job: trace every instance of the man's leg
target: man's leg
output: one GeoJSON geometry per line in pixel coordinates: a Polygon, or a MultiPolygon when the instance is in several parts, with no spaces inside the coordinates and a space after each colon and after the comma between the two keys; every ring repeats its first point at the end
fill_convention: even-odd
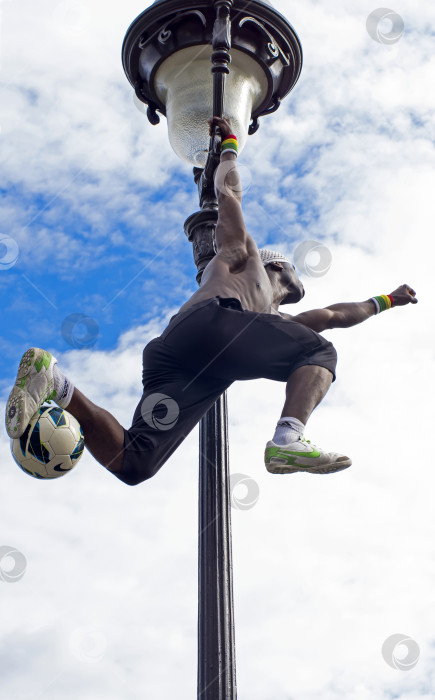
{"type": "Polygon", "coordinates": [[[281,417],[290,416],[297,418],[301,423],[306,424],[315,407],[319,404],[326,394],[329,389],[333,379],[332,373],[324,367],[313,365],[306,365],[300,367],[293,372],[287,382],[286,389],[286,398],[281,417]]]}
{"type": "MultiPolygon", "coordinates": [[[[135,411],[131,427],[127,430],[106,410],[96,405],[77,389],[57,366],[57,361],[51,354],[41,348],[30,348],[21,359],[16,382],[6,404],[6,426],[9,437],[18,439],[24,432],[31,418],[45,401],[54,401],[77,419],[83,430],[86,446],[98,462],[127,485],[136,485],[154,476],[221,394],[233,383],[219,377],[198,376],[198,363],[193,362],[192,370],[185,370],[179,365],[180,352],[171,342],[156,338],[148,343],[143,354],[143,380],[144,390],[135,411]]],[[[190,336],[191,325],[186,326],[187,316],[183,321],[181,332],[182,337],[190,336]]],[[[188,355],[191,360],[198,347],[198,343],[190,344],[188,355]]]]}
{"type": "Polygon", "coordinates": [[[75,387],[73,396],[67,410],[80,422],[85,438],[85,446],[97,461],[109,471],[116,473],[121,471],[123,462],[124,450],[124,429],[112,414],[94,404],[75,387]]]}
{"type": "Polygon", "coordinates": [[[333,373],[325,367],[318,365],[303,365],[293,371],[287,382],[285,404],[273,440],[267,443],[265,457],[266,468],[271,472],[280,474],[301,471],[322,474],[339,471],[351,465],[351,461],[347,456],[336,453],[326,453],[313,445],[303,437],[305,425],[313,411],[325,396],[334,378],[333,373]]]}

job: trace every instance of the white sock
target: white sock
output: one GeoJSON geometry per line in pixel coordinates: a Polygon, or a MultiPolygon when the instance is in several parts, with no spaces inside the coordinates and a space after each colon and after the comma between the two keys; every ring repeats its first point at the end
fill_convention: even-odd
{"type": "Polygon", "coordinates": [[[305,425],[297,419],[293,417],[283,417],[278,421],[273,440],[274,443],[280,445],[288,444],[297,441],[300,435],[302,435],[304,431],[305,425]]]}
{"type": "Polygon", "coordinates": [[[61,408],[66,409],[71,401],[74,389],[74,385],[72,383],[60,370],[57,363],[53,367],[54,388],[56,392],[56,396],[54,400],[61,408]]]}

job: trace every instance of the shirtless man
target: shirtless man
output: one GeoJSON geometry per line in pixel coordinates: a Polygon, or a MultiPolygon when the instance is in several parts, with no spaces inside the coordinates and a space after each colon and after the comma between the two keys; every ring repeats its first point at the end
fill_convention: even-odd
{"type": "MultiPolygon", "coordinates": [[[[297,471],[323,474],[343,470],[352,464],[347,456],[325,451],[306,440],[303,434],[307,420],[335,379],[336,353],[333,345],[318,334],[327,329],[349,327],[366,320],[387,307],[417,303],[414,290],[404,283],[388,296],[373,298],[357,303],[342,303],[292,316],[279,312],[279,305],[298,303],[306,293],[294,267],[282,254],[260,249],[246,230],[241,205],[241,187],[234,153],[223,152],[214,178],[219,207],[216,235],[217,253],[204,271],[200,287],[180,309],[160,336],[148,343],[143,352],[143,395],[135,411],[131,428],[127,430],[106,410],[95,405],[62,374],[54,357],[42,349],[32,348],[25,353],[20,363],[17,380],[6,406],[6,427],[10,437],[17,438],[23,433],[32,416],[46,400],[53,400],[72,414],[82,426],[86,446],[98,462],[126,484],[135,485],[152,477],[161,467],[222,393],[235,381],[262,378],[286,382],[285,403],[273,439],[266,444],[265,466],[270,473],[292,473],[297,471]]],[[[228,120],[213,117],[209,128],[219,127],[223,141],[233,132],[228,120]]]]}

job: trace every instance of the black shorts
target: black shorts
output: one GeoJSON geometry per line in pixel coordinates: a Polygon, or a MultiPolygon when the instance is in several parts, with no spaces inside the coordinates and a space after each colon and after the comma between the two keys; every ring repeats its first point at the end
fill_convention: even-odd
{"type": "Polygon", "coordinates": [[[331,371],[334,382],[337,357],[334,346],[320,335],[303,325],[272,314],[247,311],[242,308],[239,300],[217,296],[200,302],[173,317],[162,335],[149,342],[143,352],[143,394],[135,412],[131,428],[124,433],[124,458],[122,471],[115,475],[126,483],[133,485],[152,477],[172,454],[217,399],[234,381],[262,378],[285,382],[297,368],[307,365],[320,365],[331,371]]]}

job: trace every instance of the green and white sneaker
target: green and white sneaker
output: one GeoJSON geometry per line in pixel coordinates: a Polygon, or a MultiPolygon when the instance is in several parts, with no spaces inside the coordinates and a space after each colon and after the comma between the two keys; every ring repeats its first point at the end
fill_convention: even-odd
{"type": "Polygon", "coordinates": [[[6,429],[9,436],[14,439],[21,437],[32,417],[43,403],[52,399],[57,395],[54,389],[53,368],[57,361],[51,354],[44,350],[37,348],[31,348],[26,351],[21,359],[15,385],[8,399],[6,407],[6,429]]]}
{"type": "Polygon", "coordinates": [[[351,459],[346,456],[336,453],[326,453],[320,448],[314,445],[303,436],[299,436],[298,441],[285,445],[278,445],[272,441],[268,441],[265,451],[265,466],[268,471],[275,474],[284,474],[298,472],[305,472],[323,474],[339,471],[351,466],[351,459]]]}

